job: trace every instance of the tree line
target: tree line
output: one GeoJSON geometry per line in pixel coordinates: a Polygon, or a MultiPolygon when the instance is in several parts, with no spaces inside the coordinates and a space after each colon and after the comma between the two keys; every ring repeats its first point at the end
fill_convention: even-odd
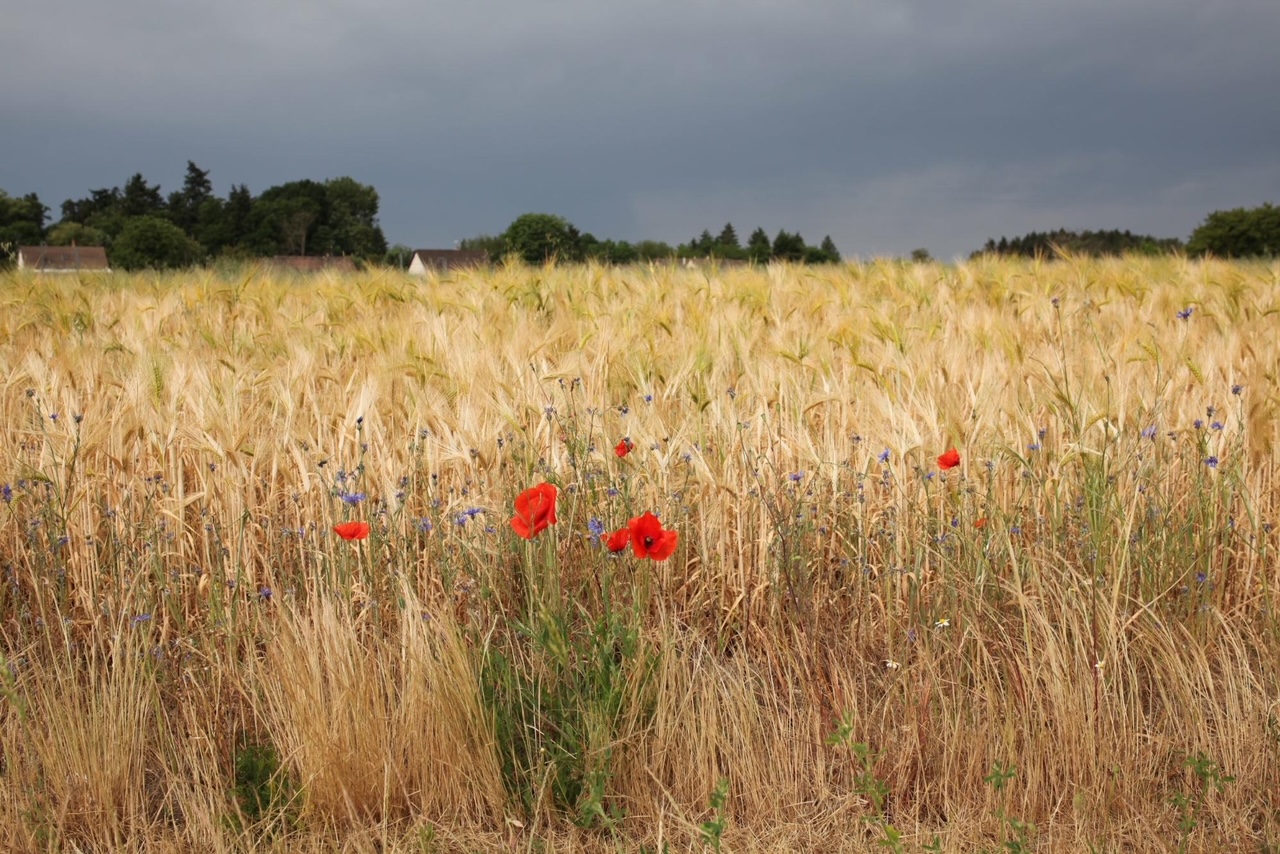
{"type": "Polygon", "coordinates": [[[553,259],[563,262],[589,261],[619,265],[658,260],[712,259],[758,263],[781,260],[797,263],[834,263],[841,260],[841,254],[828,234],[818,246],[807,245],[800,233],[781,230],[771,239],[763,228],[756,228],[743,245],[732,223],[727,223],[714,237],[708,229],[687,242],[673,246],[664,241],[644,240],[633,243],[625,240],[599,239],[591,233],[583,233],[561,216],[544,213],[530,213],[517,217],[502,234],[477,236],[463,240],[459,248],[486,251],[491,259],[513,254],[530,264],[541,264],[553,259]]]}
{"type": "Polygon", "coordinates": [[[215,195],[208,173],[189,160],[182,188],[166,195],[137,172],[123,186],[91,190],[85,198],[63,201],[59,222],[48,225],[48,209],[34,193],[15,199],[0,190],[0,245],[105,246],[112,265],[124,269],[185,267],[220,258],[243,259],[281,255],[342,255],[370,261],[383,262],[388,246],[378,221],[379,196],[375,189],[346,176],[323,181],[301,180],[273,186],[255,197],[245,184],[233,185],[226,198],[215,195]]]}
{"type": "MultiPolygon", "coordinates": [[[[341,255],[362,261],[407,266],[411,249],[400,244],[389,250],[378,220],[378,191],[349,177],[294,181],[271,187],[255,197],[245,184],[233,185],[226,198],[214,194],[208,172],[189,160],[182,187],[166,196],[137,172],[121,186],[91,190],[84,198],[63,201],[58,222],[50,224],[49,209],[35,192],[16,198],[0,189],[0,249],[37,244],[104,246],[113,265],[123,269],[184,267],[217,259],[243,259],[281,255],[341,255]]],[[[532,213],[516,218],[501,235],[479,235],[462,241],[459,248],[485,250],[494,261],[512,253],[535,265],[554,257],[558,261],[621,264],[671,259],[717,259],[758,263],[780,260],[796,263],[832,263],[842,258],[830,236],[810,246],[799,233],[782,229],[772,237],[757,227],[743,243],[731,222],[714,235],[709,229],[677,246],[658,240],[602,240],[554,214],[532,213]]],[[[1132,233],[1128,230],[1031,232],[1012,238],[990,239],[970,256],[990,255],[1053,258],[1058,251],[1087,256],[1181,253],[1231,258],[1280,256],[1280,209],[1268,202],[1256,208],[1215,211],[1184,241],[1132,233]]],[[[913,250],[912,260],[929,261],[927,249],[913,250]]],[[[0,265],[9,256],[0,251],[0,265]]]]}
{"type": "Polygon", "coordinates": [[[1063,229],[1047,232],[1032,232],[1013,238],[988,239],[982,248],[972,253],[970,257],[987,255],[1053,258],[1060,250],[1070,254],[1096,257],[1129,254],[1154,255],[1182,253],[1195,257],[1208,255],[1225,258],[1275,257],[1280,254],[1280,208],[1266,203],[1256,208],[1239,208],[1211,213],[1193,232],[1185,243],[1177,238],[1162,238],[1117,230],[1079,232],[1063,229]]]}

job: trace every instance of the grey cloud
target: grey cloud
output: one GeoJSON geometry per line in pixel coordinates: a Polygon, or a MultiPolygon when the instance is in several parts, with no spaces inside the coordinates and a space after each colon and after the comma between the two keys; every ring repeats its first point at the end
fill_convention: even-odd
{"type": "Polygon", "coordinates": [[[988,236],[1056,225],[1126,227],[1182,236],[1208,209],[1280,193],[1274,165],[1280,64],[1271,59],[1280,26],[1271,1],[1235,0],[1210,6],[1191,0],[1090,0],[942,2],[677,2],[673,0],[431,3],[292,0],[200,4],[162,0],[44,0],[8,17],[0,35],[0,77],[20,83],[0,91],[0,113],[25,116],[20,126],[1,129],[0,187],[56,201],[140,172],[173,188],[188,157],[212,171],[221,193],[234,180],[258,190],[289,179],[348,174],[379,187],[384,225],[391,240],[443,243],[481,230],[496,231],[525,209],[555,210],[601,236],[681,238],[725,220],[799,229],[814,240],[829,232],[847,251],[874,253],[934,244],[939,252],[967,250],[988,236]]]}

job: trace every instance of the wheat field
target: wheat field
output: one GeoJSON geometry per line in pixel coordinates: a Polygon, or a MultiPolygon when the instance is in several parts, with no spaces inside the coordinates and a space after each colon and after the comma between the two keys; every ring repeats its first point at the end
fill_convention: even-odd
{"type": "Polygon", "coordinates": [[[389,270],[295,278],[258,268],[93,278],[0,273],[0,483],[0,847],[14,851],[921,851],[1273,851],[1280,845],[1280,652],[1277,467],[1280,450],[1280,265],[1162,258],[1031,262],[985,259],[954,265],[880,262],[809,268],[505,267],[417,279],[389,270]],[[605,548],[602,537],[648,511],[680,536],[673,556],[659,562],[605,548]],[[544,481],[557,487],[557,522],[526,541],[511,526],[517,494],[544,481]],[[332,529],[343,521],[369,522],[369,537],[346,541],[332,529]]]}

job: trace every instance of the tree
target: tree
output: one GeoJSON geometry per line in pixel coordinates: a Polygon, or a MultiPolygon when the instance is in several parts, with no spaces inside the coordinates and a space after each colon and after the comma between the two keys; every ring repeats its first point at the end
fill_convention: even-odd
{"type": "Polygon", "coordinates": [[[910,256],[912,261],[916,263],[927,263],[933,260],[928,248],[916,248],[911,251],[910,256]]]}
{"type": "Polygon", "coordinates": [[[741,249],[738,237],[732,223],[727,223],[715,240],[716,245],[723,250],[737,250],[741,249]]]}
{"type": "Polygon", "coordinates": [[[50,229],[45,239],[47,245],[60,246],[78,245],[83,246],[106,246],[106,234],[99,229],[90,226],[86,226],[76,222],[67,221],[62,222],[50,229]]]}
{"type": "Polygon", "coordinates": [[[505,236],[499,235],[483,234],[464,239],[459,244],[459,248],[463,250],[472,250],[485,251],[491,261],[497,261],[503,258],[507,251],[505,236]]]}
{"type": "Polygon", "coordinates": [[[1249,209],[1239,208],[1211,213],[1200,226],[1195,229],[1187,243],[1187,252],[1192,255],[1210,254],[1226,258],[1270,256],[1280,255],[1280,208],[1267,203],[1257,208],[1249,209]]]}
{"type": "Polygon", "coordinates": [[[186,174],[182,189],[170,194],[168,201],[169,218],[188,234],[194,237],[199,222],[201,209],[205,202],[213,198],[212,185],[209,179],[209,171],[200,169],[193,161],[188,160],[186,174]]]}
{"type": "Polygon", "coordinates": [[[91,191],[88,197],[78,200],[65,200],[61,206],[61,221],[70,221],[83,224],[90,224],[91,220],[97,215],[105,214],[109,211],[117,208],[120,201],[120,192],[118,188],[103,188],[91,191]]]}
{"type": "Polygon", "coordinates": [[[364,259],[380,259],[387,253],[387,242],[378,222],[379,196],[375,188],[345,176],[328,180],[324,184],[327,218],[317,230],[317,249],[319,253],[346,255],[364,259]]]}
{"type": "Polygon", "coordinates": [[[772,255],[774,259],[794,262],[804,260],[806,247],[804,240],[799,233],[792,234],[780,229],[772,244],[772,255]]]}
{"type": "Polygon", "coordinates": [[[40,244],[44,238],[46,218],[49,209],[40,200],[37,194],[31,193],[19,198],[13,198],[0,189],[0,243],[10,244],[15,247],[22,245],[40,244]]]}
{"type": "Polygon", "coordinates": [[[827,255],[827,259],[829,263],[839,263],[842,259],[841,254],[835,244],[830,235],[826,235],[820,245],[820,250],[827,255]]]}
{"type": "Polygon", "coordinates": [[[414,250],[403,244],[398,243],[391,246],[387,251],[384,256],[383,262],[388,266],[403,270],[406,270],[411,262],[414,250]]]}
{"type": "Polygon", "coordinates": [[[637,243],[633,246],[637,260],[646,261],[669,259],[676,256],[676,250],[664,241],[645,240],[637,243]]]}
{"type": "Polygon", "coordinates": [[[504,233],[506,251],[519,255],[526,263],[535,265],[544,263],[550,260],[569,261],[580,260],[580,250],[576,240],[577,232],[569,222],[560,216],[543,213],[526,213],[515,219],[504,233]]]}
{"type": "Polygon", "coordinates": [[[162,214],[165,210],[165,200],[161,194],[159,185],[150,186],[141,173],[135,173],[126,183],[119,201],[121,212],[125,217],[154,216],[162,214]]]}
{"type": "Polygon", "coordinates": [[[757,227],[749,237],[746,249],[749,259],[755,263],[767,263],[772,256],[772,245],[768,236],[764,229],[757,227]]]}
{"type": "Polygon", "coordinates": [[[162,218],[154,216],[131,217],[115,241],[111,253],[112,264],[126,270],[150,268],[163,269],[184,267],[195,263],[201,255],[200,246],[174,224],[162,218]]]}
{"type": "Polygon", "coordinates": [[[320,227],[328,224],[328,200],[325,185],[312,180],[304,179],[270,187],[253,201],[244,225],[245,233],[241,242],[248,251],[259,256],[268,256],[280,254],[306,254],[308,245],[325,252],[332,239],[330,234],[319,234],[320,227]]]}

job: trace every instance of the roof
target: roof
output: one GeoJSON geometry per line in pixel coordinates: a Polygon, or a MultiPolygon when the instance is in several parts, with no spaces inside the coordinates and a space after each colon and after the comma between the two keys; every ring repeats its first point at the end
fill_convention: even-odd
{"type": "Polygon", "coordinates": [[[352,258],[348,256],[274,256],[269,260],[272,265],[283,267],[303,272],[314,272],[332,270],[342,272],[354,272],[356,267],[352,258]]]}
{"type": "Polygon", "coordinates": [[[436,249],[414,249],[413,257],[420,260],[426,266],[444,269],[472,266],[482,266],[489,262],[488,253],[482,250],[436,249]]]}
{"type": "Polygon", "coordinates": [[[35,270],[50,271],[77,270],[110,270],[104,247],[76,246],[25,246],[18,249],[19,266],[35,270]]]}

